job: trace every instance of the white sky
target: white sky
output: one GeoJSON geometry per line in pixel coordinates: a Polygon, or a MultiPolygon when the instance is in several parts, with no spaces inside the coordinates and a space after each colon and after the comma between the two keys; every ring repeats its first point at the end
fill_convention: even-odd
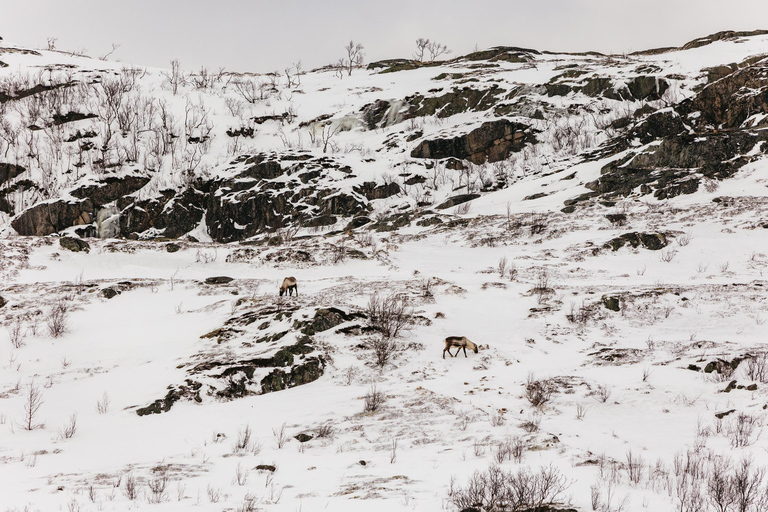
{"type": "Polygon", "coordinates": [[[550,50],[579,51],[591,50],[620,53],[663,46],[678,46],[688,41],[721,30],[751,30],[768,26],[768,0],[650,0],[638,1],[616,0],[389,0],[377,3],[351,0],[129,0],[116,8],[117,0],[0,0],[0,35],[8,42],[44,49],[48,37],[56,37],[58,50],[83,50],[95,57],[109,52],[112,42],[121,45],[112,58],[139,65],[167,67],[170,60],[178,57],[184,69],[208,68],[260,72],[280,70],[301,59],[305,70],[335,61],[344,54],[342,48],[351,38],[365,46],[366,62],[388,58],[411,57],[416,37],[426,37],[446,44],[458,55],[497,45],[521,46],[550,50]]]}

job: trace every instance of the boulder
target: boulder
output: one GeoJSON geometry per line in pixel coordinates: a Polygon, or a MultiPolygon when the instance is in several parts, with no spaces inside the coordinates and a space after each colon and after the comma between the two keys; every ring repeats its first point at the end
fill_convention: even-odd
{"type": "Polygon", "coordinates": [[[216,276],[214,277],[210,277],[205,279],[205,284],[212,285],[216,285],[225,284],[229,283],[235,279],[227,276],[216,276]]]}
{"type": "Polygon", "coordinates": [[[0,296],[0,308],[4,307],[7,303],[7,300],[0,296]]]}
{"type": "Polygon", "coordinates": [[[86,253],[90,251],[90,245],[84,240],[78,238],[65,236],[65,237],[60,238],[59,243],[62,248],[69,251],[74,252],[86,252],[86,253]]]}
{"type": "Polygon", "coordinates": [[[94,213],[94,207],[92,201],[88,198],[76,201],[59,200],[36,205],[28,209],[14,218],[11,224],[19,235],[28,236],[44,236],[52,234],[73,226],[89,224],[93,221],[94,213]]]}
{"type": "Polygon", "coordinates": [[[100,291],[100,295],[105,298],[108,299],[114,298],[116,296],[120,294],[120,292],[111,287],[106,288],[100,291]]]}
{"type": "Polygon", "coordinates": [[[601,301],[605,308],[616,312],[620,311],[620,296],[615,296],[603,295],[601,301]]]}

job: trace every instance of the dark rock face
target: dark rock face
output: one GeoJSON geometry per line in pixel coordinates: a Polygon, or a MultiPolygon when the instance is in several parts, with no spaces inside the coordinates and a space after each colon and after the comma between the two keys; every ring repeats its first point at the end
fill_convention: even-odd
{"type": "Polygon", "coordinates": [[[61,247],[66,250],[73,252],[90,252],[90,245],[84,240],[78,238],[70,237],[62,237],[59,242],[61,247]]]}
{"type": "Polygon", "coordinates": [[[301,365],[294,366],[292,370],[288,372],[280,369],[275,369],[261,381],[261,387],[262,393],[274,392],[309,383],[314,381],[321,377],[323,373],[325,365],[324,360],[314,357],[310,357],[301,365]]]}
{"type": "Polygon", "coordinates": [[[343,323],[366,316],[360,313],[356,313],[348,314],[339,309],[331,307],[332,308],[322,308],[317,310],[313,319],[301,328],[301,332],[307,335],[312,335],[316,333],[325,331],[343,323]]]}
{"type": "Polygon", "coordinates": [[[96,184],[81,187],[72,191],[71,195],[81,199],[90,198],[94,205],[98,206],[106,204],[137,191],[146,185],[150,181],[149,177],[129,175],[120,178],[116,177],[109,177],[96,184]]]}
{"type": "Polygon", "coordinates": [[[190,188],[174,195],[172,191],[162,191],[161,196],[151,199],[132,202],[124,206],[120,214],[120,232],[123,237],[135,237],[144,232],[153,228],[158,231],[160,236],[171,238],[177,238],[189,232],[199,225],[203,218],[207,194],[195,188],[190,188]]]}
{"type": "Polygon", "coordinates": [[[386,184],[377,185],[375,182],[365,182],[361,185],[353,188],[354,191],[364,196],[369,200],[382,199],[393,196],[401,192],[401,188],[397,183],[393,182],[386,184]]]}
{"type": "Polygon", "coordinates": [[[411,152],[411,157],[418,158],[440,159],[452,157],[462,159],[466,159],[476,164],[501,161],[507,158],[511,152],[522,150],[526,142],[535,142],[528,126],[502,119],[497,121],[487,122],[468,134],[450,139],[425,140],[411,152]]]}
{"type": "Polygon", "coordinates": [[[91,200],[87,198],[79,201],[72,201],[60,200],[52,202],[39,204],[18,215],[11,224],[18,234],[25,236],[46,236],[73,226],[89,224],[93,221],[94,206],[91,200]]]}
{"type": "Polygon", "coordinates": [[[4,307],[7,303],[7,300],[0,296],[0,308],[4,307]]]}

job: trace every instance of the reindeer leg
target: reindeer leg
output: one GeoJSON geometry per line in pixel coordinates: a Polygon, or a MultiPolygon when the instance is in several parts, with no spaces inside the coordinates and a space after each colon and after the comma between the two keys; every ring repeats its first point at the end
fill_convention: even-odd
{"type": "Polygon", "coordinates": [[[446,349],[444,349],[442,353],[442,358],[445,359],[445,355],[446,349]]]}
{"type": "MultiPolygon", "coordinates": [[[[463,347],[464,355],[465,353],[465,358],[469,356],[467,356],[466,347],[463,347]]],[[[458,355],[458,352],[457,353],[458,355]]]]}

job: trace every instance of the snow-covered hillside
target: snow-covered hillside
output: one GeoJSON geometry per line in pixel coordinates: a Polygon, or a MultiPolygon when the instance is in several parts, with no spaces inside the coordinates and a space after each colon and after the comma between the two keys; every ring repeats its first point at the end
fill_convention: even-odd
{"type": "Polygon", "coordinates": [[[768,457],[765,448],[767,366],[768,162],[763,151],[768,110],[768,34],[717,34],[677,48],[621,56],[557,54],[504,46],[435,64],[394,59],[345,72],[333,68],[262,75],[148,69],[4,44],[0,52],[0,241],[0,510],[240,510],[296,510],[732,511],[768,511],[768,457]],[[443,354],[446,336],[465,336],[478,345],[477,353],[443,354]],[[297,277],[298,296],[277,293],[285,276],[297,277]]]}

